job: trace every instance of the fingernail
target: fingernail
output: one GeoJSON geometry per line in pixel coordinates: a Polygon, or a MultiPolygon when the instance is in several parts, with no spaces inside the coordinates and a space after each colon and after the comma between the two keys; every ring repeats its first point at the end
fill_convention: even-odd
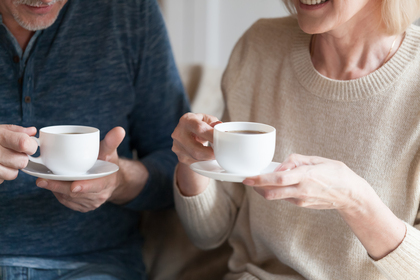
{"type": "Polygon", "coordinates": [[[76,186],[72,191],[73,193],[77,193],[77,192],[81,191],[82,187],[81,189],[81,186],[76,186]]]}
{"type": "Polygon", "coordinates": [[[254,185],[255,183],[255,181],[250,179],[245,179],[243,182],[243,184],[250,186],[254,185]]]}
{"type": "Polygon", "coordinates": [[[43,188],[47,187],[48,186],[48,182],[46,180],[42,180],[38,182],[37,185],[38,187],[43,188]]]}

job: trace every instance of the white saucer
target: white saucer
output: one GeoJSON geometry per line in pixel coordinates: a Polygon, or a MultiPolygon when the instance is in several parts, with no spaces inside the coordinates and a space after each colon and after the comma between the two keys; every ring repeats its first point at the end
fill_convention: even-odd
{"type": "Polygon", "coordinates": [[[232,182],[242,182],[245,178],[258,175],[274,172],[275,168],[281,163],[275,162],[271,162],[268,167],[267,167],[259,173],[261,174],[247,175],[229,173],[222,168],[217,162],[216,160],[212,160],[208,161],[204,161],[196,162],[190,165],[190,168],[197,173],[202,175],[216,180],[232,182]]]}
{"type": "Polygon", "coordinates": [[[78,175],[57,175],[55,174],[42,164],[35,163],[30,160],[26,168],[22,169],[22,171],[30,175],[41,178],[53,180],[64,181],[68,181],[85,180],[94,179],[106,176],[111,174],[119,170],[119,168],[116,164],[100,160],[97,160],[93,167],[84,174],[78,175]]]}

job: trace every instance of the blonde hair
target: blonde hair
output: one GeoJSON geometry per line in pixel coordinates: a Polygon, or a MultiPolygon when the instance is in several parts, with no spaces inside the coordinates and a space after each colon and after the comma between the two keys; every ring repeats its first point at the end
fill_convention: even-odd
{"type": "MultiPolygon", "coordinates": [[[[413,22],[420,17],[420,0],[382,0],[381,9],[382,19],[388,33],[391,34],[399,34],[404,32],[409,26],[413,22]]],[[[284,4],[288,10],[292,15],[296,14],[296,10],[292,0],[282,0],[284,4]]]]}

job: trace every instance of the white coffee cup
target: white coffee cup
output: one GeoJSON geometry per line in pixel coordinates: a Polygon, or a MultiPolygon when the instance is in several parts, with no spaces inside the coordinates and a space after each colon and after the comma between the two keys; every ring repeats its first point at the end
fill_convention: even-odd
{"type": "Polygon", "coordinates": [[[31,137],[36,140],[40,148],[40,156],[37,158],[29,156],[30,161],[37,163],[43,164],[55,174],[60,175],[78,175],[86,173],[95,163],[98,157],[100,140],[100,132],[97,128],[84,126],[62,125],[64,126],[51,126],[40,129],[39,134],[39,138],[31,137]]]}
{"type": "Polygon", "coordinates": [[[213,143],[213,147],[216,159],[219,165],[228,172],[250,176],[257,175],[270,164],[274,156],[276,141],[276,128],[265,124],[249,122],[227,122],[218,124],[214,128],[213,143]],[[256,134],[243,132],[261,132],[256,134]]]}

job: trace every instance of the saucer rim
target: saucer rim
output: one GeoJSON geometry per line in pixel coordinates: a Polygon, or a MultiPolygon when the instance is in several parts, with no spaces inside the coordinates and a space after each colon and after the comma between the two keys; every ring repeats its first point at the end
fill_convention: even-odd
{"type": "MultiPolygon", "coordinates": [[[[73,181],[86,180],[95,179],[107,176],[112,174],[118,171],[119,170],[119,166],[111,162],[101,160],[97,159],[99,160],[96,160],[94,166],[98,163],[104,163],[108,165],[113,165],[114,169],[110,171],[90,174],[72,175],[66,175],[64,174],[62,175],[47,173],[34,172],[26,169],[27,167],[21,169],[21,171],[29,175],[36,177],[50,180],[63,181],[73,181]]],[[[32,162],[30,161],[29,161],[28,165],[32,162]]],[[[41,163],[37,163],[35,164],[39,164],[41,163]]],[[[40,164],[44,166],[46,165],[40,164]]]]}
{"type": "MultiPolygon", "coordinates": [[[[232,182],[242,183],[242,181],[246,179],[245,178],[259,175],[269,173],[267,172],[254,175],[247,175],[231,173],[227,172],[218,164],[216,160],[209,160],[207,161],[200,161],[193,163],[189,166],[191,170],[192,170],[197,173],[206,177],[221,181],[232,182]],[[222,170],[218,171],[209,171],[202,168],[197,168],[196,166],[200,164],[206,163],[213,164],[217,166],[222,170]],[[221,172],[226,172],[224,173],[221,172]]],[[[274,167],[273,170],[281,163],[279,162],[272,161],[263,171],[270,167],[270,166],[274,167]]]]}

